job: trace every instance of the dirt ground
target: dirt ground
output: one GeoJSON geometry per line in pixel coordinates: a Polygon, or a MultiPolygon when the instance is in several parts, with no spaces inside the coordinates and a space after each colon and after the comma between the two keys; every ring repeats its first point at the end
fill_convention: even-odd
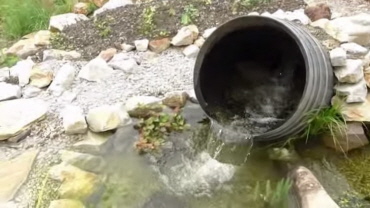
{"type": "Polygon", "coordinates": [[[182,25],[181,18],[185,12],[186,8],[195,8],[195,14],[192,23],[198,26],[200,31],[219,25],[235,17],[248,14],[249,12],[256,11],[261,13],[266,11],[273,12],[280,8],[286,11],[291,11],[305,6],[303,0],[263,0],[267,2],[256,4],[246,6],[229,0],[193,0],[171,1],[154,0],[153,2],[132,5],[107,12],[97,18],[74,25],[66,30],[63,36],[59,38],[60,43],[54,44],[54,46],[59,46],[71,49],[76,49],[83,52],[84,58],[89,59],[96,56],[100,51],[110,47],[114,47],[124,42],[131,43],[135,40],[142,38],[157,38],[167,36],[173,36],[182,25]],[[150,24],[146,23],[149,18],[150,24]],[[152,9],[152,12],[147,12],[152,9]]]}

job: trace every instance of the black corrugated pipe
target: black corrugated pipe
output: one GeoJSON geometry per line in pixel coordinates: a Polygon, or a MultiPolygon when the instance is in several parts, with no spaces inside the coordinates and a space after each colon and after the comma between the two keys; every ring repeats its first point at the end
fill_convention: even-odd
{"type": "Polygon", "coordinates": [[[274,75],[291,76],[290,85],[292,90],[289,94],[290,105],[285,107],[286,115],[279,115],[284,118],[282,122],[267,131],[257,133],[252,135],[254,141],[266,141],[282,139],[298,133],[306,127],[305,117],[309,111],[329,104],[333,93],[333,72],[327,52],[315,38],[303,27],[293,22],[260,16],[244,16],[232,20],[220,26],[206,41],[201,49],[196,61],[194,72],[194,85],[197,98],[203,110],[216,124],[223,125],[220,118],[216,116],[216,111],[228,110],[237,115],[243,114],[242,111],[231,109],[225,96],[236,85],[247,88],[263,84],[265,80],[274,75]],[[250,63],[240,72],[235,65],[244,61],[250,63]]]}

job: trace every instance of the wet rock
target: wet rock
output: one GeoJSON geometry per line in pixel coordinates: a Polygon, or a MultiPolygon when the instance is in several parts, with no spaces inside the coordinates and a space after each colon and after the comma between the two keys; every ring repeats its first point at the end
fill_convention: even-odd
{"type": "Polygon", "coordinates": [[[23,184],[27,179],[32,167],[38,153],[38,150],[29,150],[11,160],[1,162],[0,165],[0,202],[2,203],[7,202],[13,199],[18,190],[23,184]]]}
{"type": "Polygon", "coordinates": [[[336,95],[340,96],[338,97],[343,97],[347,103],[351,103],[364,102],[366,101],[367,91],[367,86],[365,81],[363,80],[356,84],[344,84],[336,85],[334,88],[336,92],[336,95]]]}
{"type": "Polygon", "coordinates": [[[125,105],[125,108],[130,116],[133,117],[144,117],[148,116],[151,112],[160,112],[163,110],[163,106],[161,104],[161,99],[151,96],[137,96],[128,99],[125,105]]]}
{"type": "Polygon", "coordinates": [[[84,79],[88,81],[94,81],[96,82],[106,78],[112,74],[113,73],[113,69],[110,67],[108,65],[102,58],[98,57],[89,62],[88,64],[83,67],[82,68],[78,75],[79,78],[84,79]]]}
{"type": "Polygon", "coordinates": [[[3,68],[1,68],[0,71],[0,82],[3,82],[9,79],[10,77],[10,69],[7,67],[3,68]]]}
{"type": "Polygon", "coordinates": [[[83,140],[73,145],[74,148],[80,151],[93,154],[100,154],[104,152],[107,144],[108,139],[113,135],[111,132],[97,133],[93,133],[95,132],[87,131],[89,132],[85,135],[83,140]]]}
{"type": "Polygon", "coordinates": [[[298,154],[294,151],[296,150],[289,150],[286,148],[271,148],[273,149],[269,149],[268,154],[269,152],[269,157],[272,161],[273,160],[288,162],[293,162],[298,160],[299,158],[298,154]]]}
{"type": "Polygon", "coordinates": [[[41,89],[40,89],[36,87],[30,86],[26,86],[23,90],[22,96],[24,97],[22,98],[32,98],[37,96],[41,93],[41,89]]]}
{"type": "Polygon", "coordinates": [[[13,100],[0,102],[0,140],[5,140],[9,138],[18,134],[29,127],[33,123],[44,118],[48,109],[47,104],[43,101],[35,99],[16,99],[18,100],[13,100]]]}
{"type": "Polygon", "coordinates": [[[83,110],[79,107],[71,105],[69,106],[68,106],[62,111],[61,115],[63,119],[63,126],[66,134],[82,134],[87,132],[87,124],[85,118],[83,114],[83,110]]]}
{"type": "Polygon", "coordinates": [[[109,0],[108,2],[104,4],[105,5],[95,11],[94,13],[94,17],[95,16],[102,13],[103,12],[110,10],[112,10],[120,7],[124,7],[124,6],[132,4],[132,1],[130,0],[109,0]]]}
{"type": "Polygon", "coordinates": [[[52,81],[53,77],[53,71],[49,68],[50,66],[46,64],[39,64],[37,65],[36,65],[32,68],[30,76],[30,85],[33,86],[40,88],[43,88],[49,86],[52,81]]]}
{"type": "Polygon", "coordinates": [[[323,138],[324,144],[329,147],[341,152],[347,152],[354,149],[362,147],[370,143],[369,142],[367,138],[367,137],[363,128],[362,123],[356,122],[348,122],[347,124],[347,128],[345,132],[341,132],[336,135],[325,135],[323,138]]]}
{"type": "Polygon", "coordinates": [[[330,8],[327,4],[323,3],[322,3],[315,5],[306,7],[304,10],[305,14],[312,20],[310,21],[315,21],[323,18],[327,19],[331,19],[331,12],[330,8]]]}
{"type": "MultiPolygon", "coordinates": [[[[214,27],[212,28],[206,29],[202,35],[204,39],[206,39],[211,36],[211,35],[217,28],[218,27],[214,27]]],[[[258,15],[258,14],[259,13],[255,14],[258,15]]]]}
{"type": "Polygon", "coordinates": [[[330,51],[330,58],[332,66],[345,66],[346,64],[347,55],[345,50],[342,48],[336,48],[330,51]]]}
{"type": "Polygon", "coordinates": [[[341,43],[341,48],[342,48],[349,54],[359,55],[363,55],[367,54],[368,50],[367,48],[361,46],[361,45],[354,43],[343,43],[342,45],[341,43]]]}
{"type": "Polygon", "coordinates": [[[154,40],[150,41],[149,45],[149,49],[154,52],[156,53],[160,53],[168,49],[169,48],[171,43],[169,38],[161,38],[163,39],[154,40]]]}
{"type": "Polygon", "coordinates": [[[198,28],[194,25],[190,25],[185,27],[184,27],[179,30],[175,37],[172,38],[171,44],[175,46],[185,46],[190,45],[198,38],[199,32],[198,28]]]}
{"type": "Polygon", "coordinates": [[[200,48],[198,46],[194,45],[190,45],[188,46],[183,50],[183,54],[188,58],[195,58],[198,54],[200,50],[200,48]]]}
{"type": "Polygon", "coordinates": [[[170,195],[162,193],[154,193],[149,199],[143,206],[142,208],[184,208],[188,207],[184,201],[182,201],[175,196],[170,195]]]}
{"type": "Polygon", "coordinates": [[[286,19],[290,21],[297,21],[302,24],[304,25],[308,25],[311,22],[308,16],[304,13],[304,9],[297,9],[292,12],[288,11],[287,13],[286,11],[286,19]]]}
{"type": "Polygon", "coordinates": [[[84,15],[82,14],[66,13],[68,14],[62,14],[54,16],[53,15],[50,19],[49,30],[55,32],[61,32],[67,27],[71,25],[75,24],[80,21],[84,21],[89,19],[84,15]]]}
{"type": "Polygon", "coordinates": [[[187,93],[183,91],[174,91],[176,92],[172,92],[166,93],[165,97],[162,101],[163,104],[169,107],[173,108],[180,107],[180,108],[184,107],[187,101],[188,97],[189,97],[187,93]]]}
{"type": "Polygon", "coordinates": [[[127,55],[123,53],[118,53],[120,54],[116,54],[113,58],[108,64],[108,65],[114,69],[122,70],[123,71],[127,73],[133,73],[138,67],[138,65],[135,59],[131,58],[130,59],[127,55]]]}
{"type": "Polygon", "coordinates": [[[325,26],[324,30],[330,35],[341,42],[353,42],[357,43],[361,45],[367,45],[370,41],[370,14],[362,13],[356,15],[347,17],[342,17],[332,20],[325,26]]]}
{"type": "Polygon", "coordinates": [[[143,40],[138,40],[134,41],[135,46],[137,51],[144,52],[148,50],[149,40],[147,39],[141,39],[143,40]]]}
{"type": "Polygon", "coordinates": [[[58,192],[61,198],[66,198],[79,200],[83,201],[87,200],[95,194],[99,190],[100,186],[100,179],[96,174],[85,171],[71,165],[67,165],[62,163],[62,164],[54,166],[49,170],[49,175],[52,179],[57,180],[62,182],[61,186],[59,187],[58,192]]]}
{"type": "Polygon", "coordinates": [[[76,74],[76,70],[75,67],[68,63],[66,63],[60,68],[55,77],[54,80],[48,89],[49,90],[53,92],[53,94],[58,96],[62,94],[62,93],[70,88],[72,84],[76,74]]]}
{"type": "Polygon", "coordinates": [[[73,13],[85,15],[88,15],[89,13],[89,5],[90,7],[89,3],[84,2],[80,2],[76,4],[73,7],[73,13]]]}
{"type": "Polygon", "coordinates": [[[50,202],[49,208],[85,208],[84,204],[80,201],[71,199],[59,199],[50,202]]]}
{"type": "Polygon", "coordinates": [[[21,97],[21,88],[19,86],[5,83],[1,82],[0,83],[0,101],[10,100],[12,99],[16,99],[21,97]]]}
{"type": "Polygon", "coordinates": [[[302,166],[300,166],[290,172],[290,177],[293,181],[293,187],[298,196],[299,203],[301,208],[316,208],[320,207],[331,208],[339,208],[339,207],[328,194],[317,179],[310,170],[302,166]]]}
{"type": "Polygon", "coordinates": [[[61,155],[61,160],[66,164],[74,166],[79,168],[85,171],[87,171],[95,173],[99,173],[106,167],[106,163],[104,159],[102,157],[89,154],[82,153],[64,150],[62,150],[58,153],[61,155]]]}
{"type": "Polygon", "coordinates": [[[125,119],[124,116],[121,116],[125,113],[123,112],[119,112],[122,110],[116,106],[112,106],[106,105],[103,106],[91,109],[89,111],[86,118],[90,130],[94,132],[103,132],[115,129],[121,126],[123,126],[130,123],[131,121],[127,115],[125,119]]]}
{"type": "Polygon", "coordinates": [[[106,61],[106,62],[110,61],[117,52],[117,49],[113,48],[109,48],[109,49],[102,51],[101,52],[99,55],[99,57],[106,61]]]}
{"type": "Polygon", "coordinates": [[[77,60],[81,58],[81,54],[75,51],[66,51],[54,49],[49,49],[51,50],[45,50],[43,53],[43,60],[44,62],[50,60],[56,59],[57,60],[77,60]]]}
{"type": "Polygon", "coordinates": [[[363,61],[361,60],[355,60],[350,59],[346,60],[346,65],[341,67],[336,67],[334,71],[335,75],[339,81],[339,82],[344,83],[358,83],[364,77],[363,72],[363,61]]]}
{"type": "Polygon", "coordinates": [[[135,48],[135,46],[128,44],[124,43],[122,44],[121,45],[121,49],[125,52],[129,52],[134,50],[135,48]]]}
{"type": "Polygon", "coordinates": [[[202,37],[200,37],[194,42],[194,46],[195,45],[200,48],[202,47],[205,41],[206,40],[202,37]]]}
{"type": "Polygon", "coordinates": [[[26,60],[22,60],[18,62],[17,63],[17,64],[10,69],[10,76],[13,77],[17,77],[19,81],[19,85],[22,86],[28,85],[32,69],[35,64],[32,60],[28,59],[26,60]]]}

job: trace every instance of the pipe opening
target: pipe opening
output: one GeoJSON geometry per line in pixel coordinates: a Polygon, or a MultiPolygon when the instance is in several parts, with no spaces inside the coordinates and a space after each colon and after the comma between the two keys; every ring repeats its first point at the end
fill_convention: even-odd
{"type": "Polygon", "coordinates": [[[259,135],[282,125],[292,114],[296,109],[301,99],[306,83],[306,68],[304,59],[300,49],[293,37],[282,29],[275,25],[262,25],[238,29],[225,35],[221,38],[207,50],[208,52],[204,56],[202,64],[199,70],[198,84],[200,88],[200,94],[204,103],[203,107],[207,114],[214,119],[224,125],[228,124],[239,131],[254,136],[259,135]]]}

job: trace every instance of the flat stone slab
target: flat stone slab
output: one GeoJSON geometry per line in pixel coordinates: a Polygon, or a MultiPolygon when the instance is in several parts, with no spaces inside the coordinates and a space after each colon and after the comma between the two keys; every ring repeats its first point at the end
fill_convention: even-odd
{"type": "Polygon", "coordinates": [[[30,171],[38,153],[38,150],[30,150],[11,160],[7,161],[0,161],[0,203],[3,203],[12,200],[18,190],[27,179],[30,171]]]}
{"type": "Polygon", "coordinates": [[[338,104],[342,106],[341,111],[346,121],[368,122],[370,122],[370,94],[368,94],[364,103],[353,103],[349,104],[344,102],[339,98],[335,96],[334,98],[333,96],[332,103],[334,104],[338,104]]]}
{"type": "Polygon", "coordinates": [[[13,100],[0,102],[0,140],[5,140],[20,133],[24,130],[28,128],[31,124],[39,120],[44,118],[46,113],[47,113],[48,107],[44,101],[36,99],[20,99],[16,100],[13,100]]]}

